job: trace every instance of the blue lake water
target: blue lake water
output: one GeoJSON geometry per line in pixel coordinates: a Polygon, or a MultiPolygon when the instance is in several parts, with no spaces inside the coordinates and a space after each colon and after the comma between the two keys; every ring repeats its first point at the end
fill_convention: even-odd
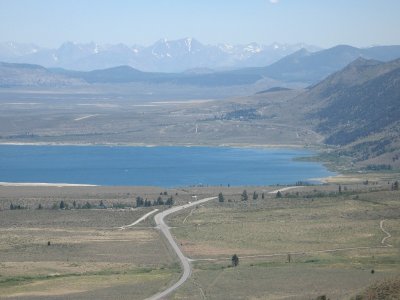
{"type": "Polygon", "coordinates": [[[257,185],[292,184],[298,181],[305,181],[311,178],[318,178],[334,175],[319,163],[295,161],[297,157],[310,156],[314,153],[303,150],[281,149],[263,149],[208,147],[139,147],[117,146],[39,146],[17,145],[0,145],[0,182],[31,182],[89,184],[118,186],[137,185],[172,187],[196,185],[257,185]]]}

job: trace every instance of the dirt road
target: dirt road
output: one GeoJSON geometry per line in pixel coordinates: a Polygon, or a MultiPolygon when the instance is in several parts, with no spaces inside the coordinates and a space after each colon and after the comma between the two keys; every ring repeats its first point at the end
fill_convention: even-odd
{"type": "Polygon", "coordinates": [[[159,213],[154,217],[158,230],[159,228],[166,238],[168,242],[177,255],[180,261],[183,268],[183,273],[179,280],[175,284],[163,291],[150,297],[146,300],[154,300],[161,299],[169,294],[175,290],[179,287],[190,277],[192,269],[191,270],[191,265],[188,259],[182,252],[170,233],[169,228],[164,221],[165,217],[171,214],[190,207],[216,199],[218,197],[211,197],[196,201],[183,205],[171,208],[159,213]]]}
{"type": "Polygon", "coordinates": [[[134,222],[128,225],[126,225],[119,227],[118,228],[123,230],[127,228],[132,227],[144,220],[149,216],[154,213],[158,211],[158,209],[155,209],[151,211],[144,215],[134,222]]]}

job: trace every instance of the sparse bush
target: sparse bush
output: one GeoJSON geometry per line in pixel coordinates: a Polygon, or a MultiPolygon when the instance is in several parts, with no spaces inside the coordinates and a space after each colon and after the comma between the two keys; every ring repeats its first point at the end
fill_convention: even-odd
{"type": "Polygon", "coordinates": [[[132,207],[127,205],[126,204],[120,203],[113,203],[112,206],[114,209],[123,209],[127,207],[132,207]]]}
{"type": "Polygon", "coordinates": [[[12,202],[10,205],[10,210],[16,210],[25,209],[27,208],[23,206],[18,204],[19,205],[14,205],[12,202]]]}

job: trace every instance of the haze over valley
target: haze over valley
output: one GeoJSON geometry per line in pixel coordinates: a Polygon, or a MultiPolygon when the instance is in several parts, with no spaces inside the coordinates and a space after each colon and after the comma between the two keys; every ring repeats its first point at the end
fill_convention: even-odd
{"type": "Polygon", "coordinates": [[[400,2],[396,0],[310,1],[267,0],[237,1],[138,0],[134,1],[1,0],[0,10],[0,299],[20,300],[133,299],[291,299],[324,300],[328,299],[367,300],[400,299],[400,34],[400,2]]]}
{"type": "Polygon", "coordinates": [[[291,54],[268,66],[224,71],[166,73],[144,72],[128,66],[118,66],[107,69],[88,71],[77,71],[58,69],[48,69],[38,65],[10,63],[0,63],[1,102],[4,115],[0,138],[3,143],[17,142],[74,143],[105,143],[167,145],[276,145],[321,147],[325,145],[342,148],[334,151],[342,154],[365,167],[369,162],[397,167],[399,151],[398,126],[400,112],[397,103],[399,95],[398,75],[399,69],[400,46],[380,46],[364,49],[347,46],[338,46],[310,53],[303,49],[291,54]],[[350,105],[349,109],[342,111],[343,105],[350,105]],[[379,93],[379,105],[374,101],[379,93]]]}

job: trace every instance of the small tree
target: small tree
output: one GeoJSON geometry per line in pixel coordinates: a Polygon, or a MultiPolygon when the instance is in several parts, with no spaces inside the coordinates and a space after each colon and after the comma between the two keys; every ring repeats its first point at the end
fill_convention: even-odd
{"type": "Polygon", "coordinates": [[[219,203],[220,202],[224,202],[224,197],[221,191],[218,196],[219,203]]]}
{"type": "Polygon", "coordinates": [[[253,198],[252,196],[253,200],[257,200],[258,199],[258,195],[256,191],[253,192],[253,198]]]}
{"type": "Polygon", "coordinates": [[[279,190],[276,195],[276,198],[281,198],[282,196],[282,194],[279,190]]]}
{"type": "Polygon", "coordinates": [[[248,199],[248,195],[246,190],[245,189],[242,193],[241,197],[242,199],[242,201],[247,201],[248,199]]]}
{"type": "Polygon", "coordinates": [[[399,183],[400,182],[396,181],[393,183],[392,190],[399,190],[399,183]]]}
{"type": "Polygon", "coordinates": [[[144,206],[144,199],[142,197],[138,196],[137,198],[136,196],[136,207],[140,207],[144,206]]]}
{"type": "Polygon", "coordinates": [[[160,195],[157,199],[157,205],[164,205],[164,202],[162,198],[161,197],[160,195]]]}
{"type": "Polygon", "coordinates": [[[66,208],[65,204],[63,200],[62,199],[59,205],[60,210],[61,209],[65,209],[66,208]]]}
{"type": "Polygon", "coordinates": [[[165,205],[167,205],[172,206],[174,203],[173,197],[171,196],[166,200],[165,205]]]}
{"type": "Polygon", "coordinates": [[[84,209],[91,209],[92,207],[92,206],[88,201],[81,207],[84,209]]]}
{"type": "Polygon", "coordinates": [[[235,254],[233,255],[231,261],[232,259],[232,267],[235,267],[239,265],[239,257],[235,254]]]}

